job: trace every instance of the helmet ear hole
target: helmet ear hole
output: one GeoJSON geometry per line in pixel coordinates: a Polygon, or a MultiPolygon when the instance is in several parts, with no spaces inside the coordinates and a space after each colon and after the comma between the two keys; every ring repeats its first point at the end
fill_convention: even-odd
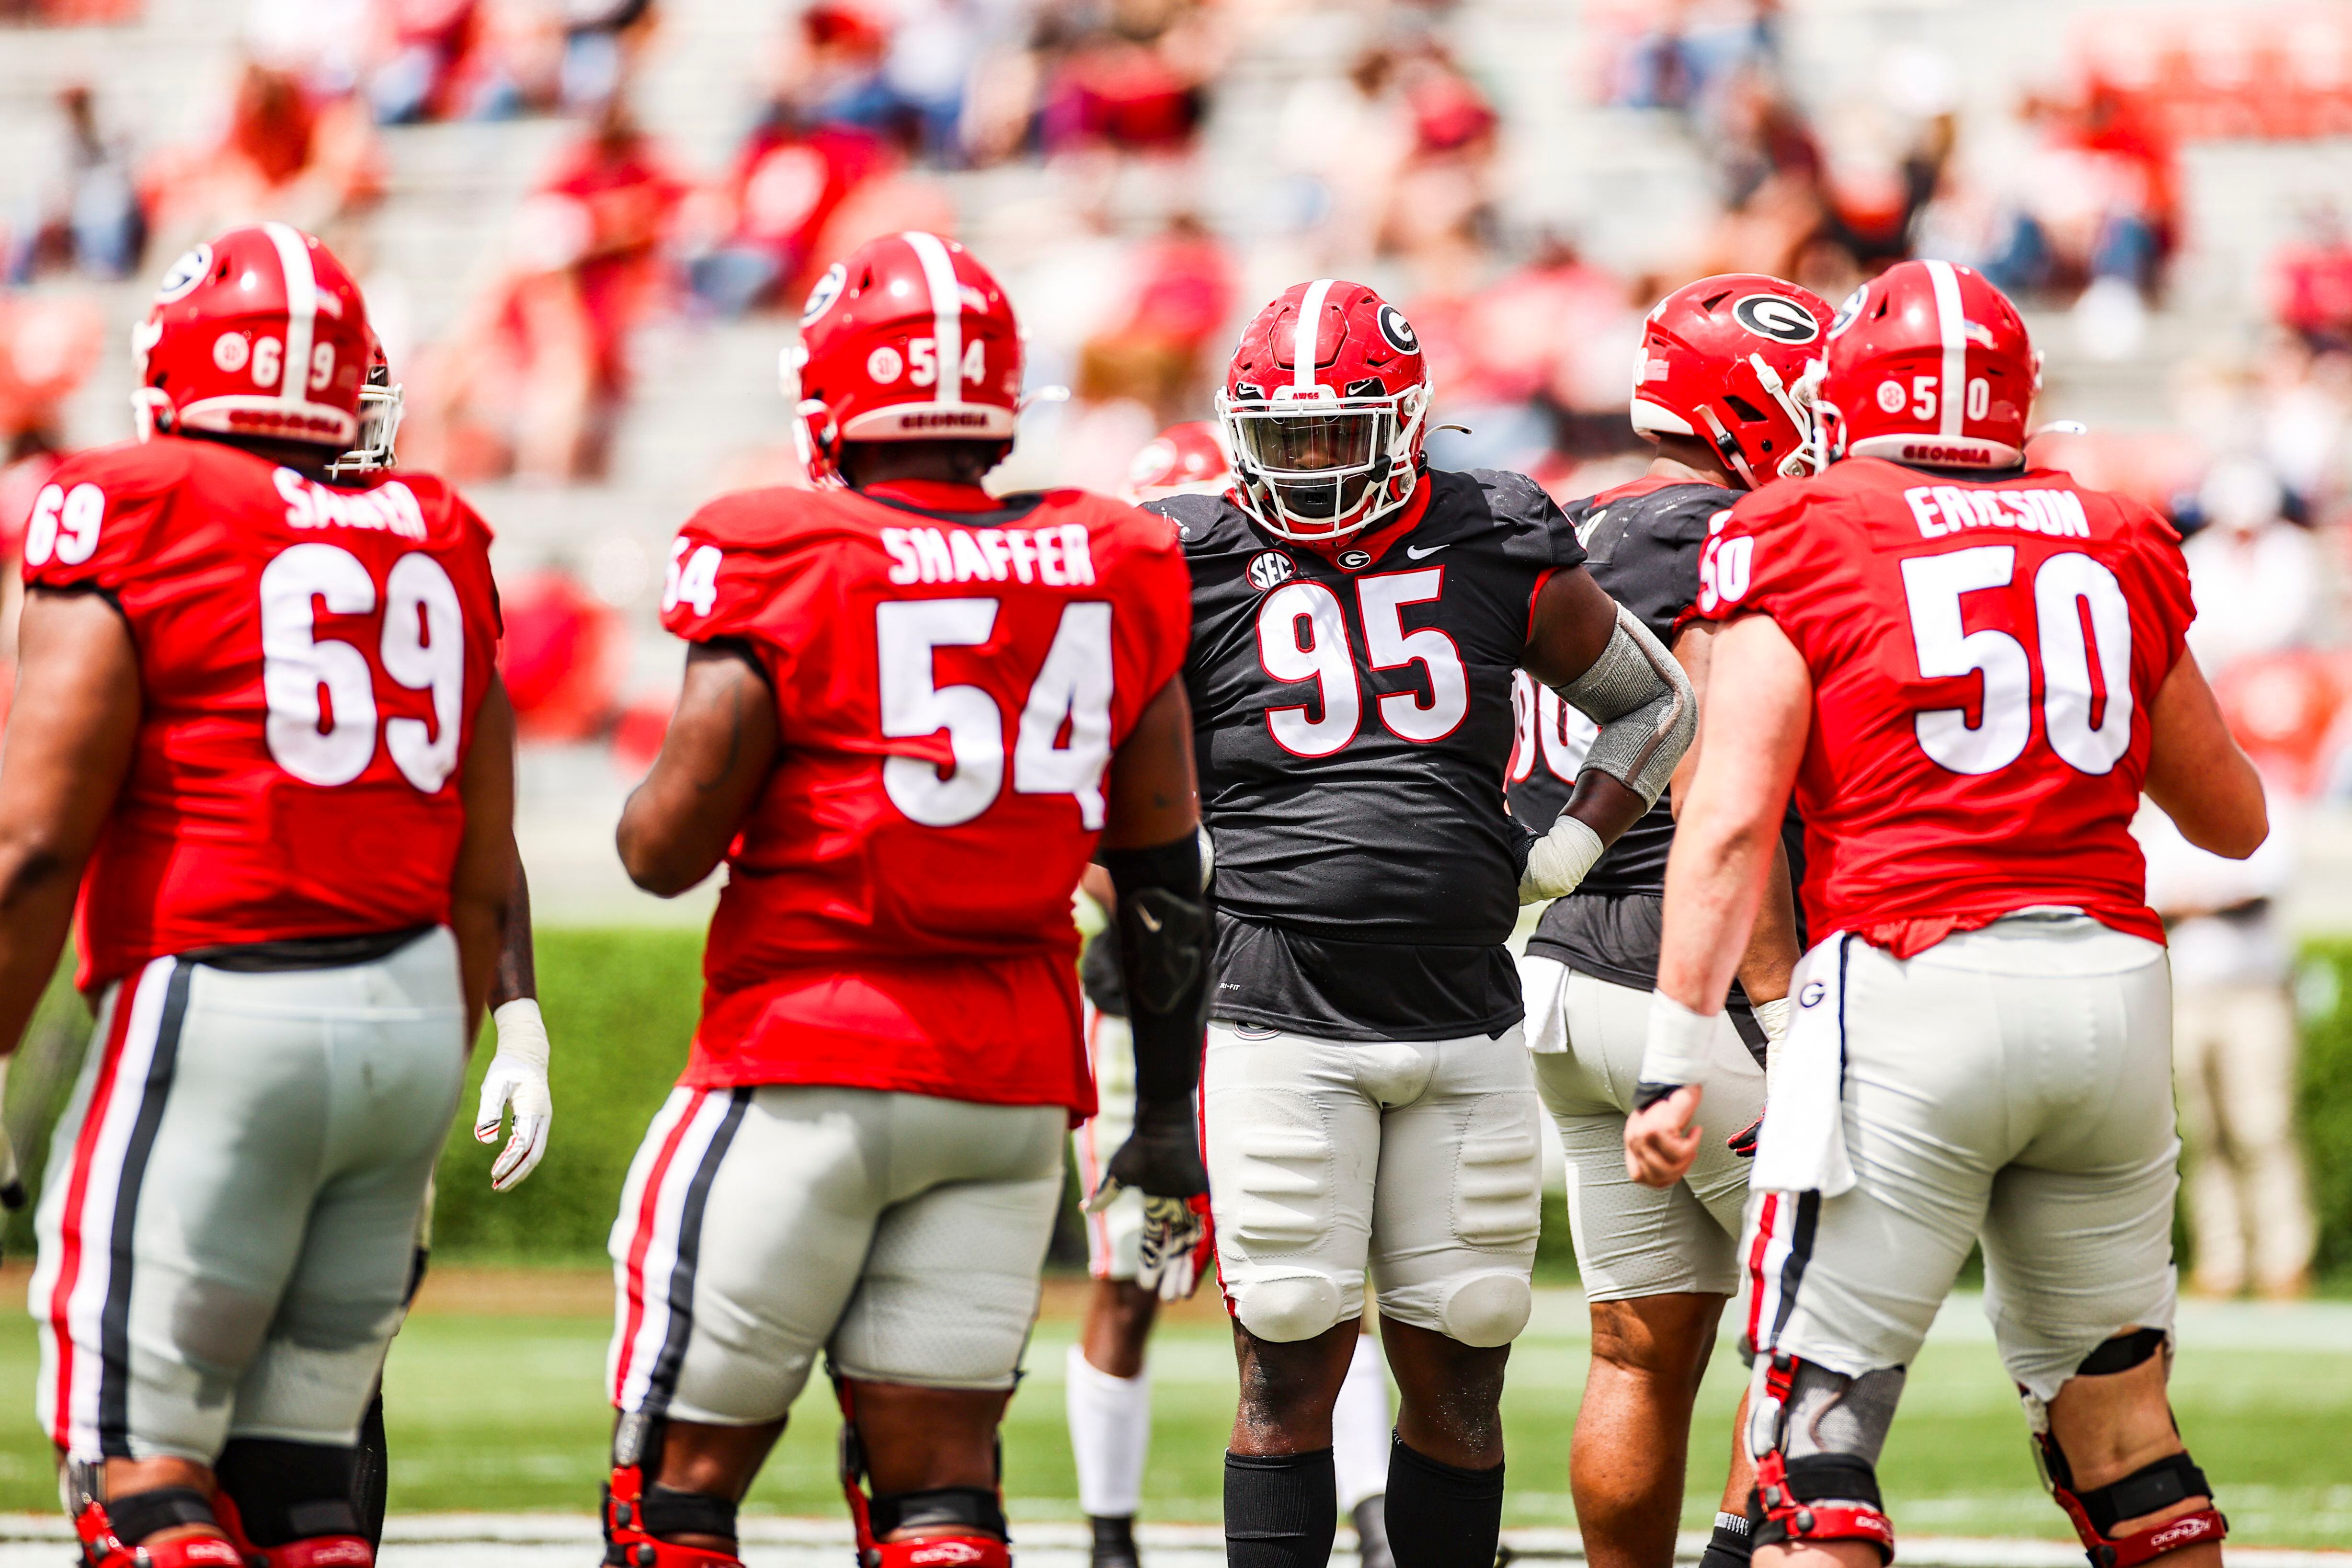
{"type": "Polygon", "coordinates": [[[1736,394],[1726,394],[1725,402],[1744,422],[1762,422],[1766,417],[1762,411],[1736,394]]]}

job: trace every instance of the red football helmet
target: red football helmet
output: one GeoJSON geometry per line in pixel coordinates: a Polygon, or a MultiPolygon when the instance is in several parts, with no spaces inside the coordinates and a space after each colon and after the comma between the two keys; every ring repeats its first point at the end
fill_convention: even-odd
{"type": "Polygon", "coordinates": [[[358,434],[352,446],[329,466],[329,475],[339,478],[383,470],[394,466],[396,435],[404,412],[404,387],[391,379],[388,360],[380,340],[372,342],[368,373],[360,393],[358,434]]]}
{"type": "Polygon", "coordinates": [[[310,443],[341,451],[352,447],[358,434],[361,391],[373,343],[361,292],[341,264],[318,238],[275,222],[229,231],[184,255],[166,274],[147,318],[133,330],[139,386],[132,395],[141,434],[197,430],[243,437],[310,443]]]}
{"type": "Polygon", "coordinates": [[[1648,314],[1634,380],[1630,418],[1636,432],[1696,437],[1709,443],[1751,489],[1777,477],[1801,477],[1818,468],[1808,370],[1832,315],[1825,300],[1798,285],[1762,274],[1727,274],[1703,279],[1667,294],[1648,314]]]}
{"type": "Polygon", "coordinates": [[[813,480],[837,485],[839,450],[844,442],[961,438],[1011,443],[1020,406],[1024,353],[1012,305],[993,276],[962,247],[928,232],[908,231],[867,242],[825,273],[812,290],[802,315],[800,345],[787,354],[787,379],[796,398],[796,435],[813,480]]]}
{"type": "Polygon", "coordinates": [[[1178,494],[1222,494],[1232,486],[1232,466],[1216,426],[1207,421],[1187,421],[1171,426],[1137,452],[1121,489],[1121,498],[1133,505],[1178,494]]]}
{"type": "Polygon", "coordinates": [[[2022,463],[2031,404],[2040,384],[2040,360],[2018,310],[2000,290],[1970,268],[1938,259],[1902,261],[1856,290],[1839,310],[1827,335],[1826,361],[1817,401],[1829,458],[1874,457],[1927,466],[1998,469],[2022,463]]]}
{"type": "Polygon", "coordinates": [[[1420,480],[1430,387],[1419,341],[1403,315],[1364,285],[1327,279],[1293,286],[1263,309],[1244,331],[1215,405],[1232,455],[1239,504],[1271,532],[1286,539],[1315,542],[1343,538],[1405,507],[1420,480]]]}

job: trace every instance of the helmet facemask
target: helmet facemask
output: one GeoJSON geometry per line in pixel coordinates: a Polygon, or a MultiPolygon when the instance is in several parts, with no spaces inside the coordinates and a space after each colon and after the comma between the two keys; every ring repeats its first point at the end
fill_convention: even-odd
{"type": "Polygon", "coordinates": [[[403,386],[390,381],[388,370],[381,364],[373,367],[360,392],[358,433],[353,445],[327,468],[331,477],[354,476],[381,471],[394,467],[396,435],[404,415],[403,386]]]}
{"type": "Polygon", "coordinates": [[[1418,482],[1412,459],[1426,413],[1428,388],[1423,384],[1393,395],[1342,397],[1319,385],[1300,395],[1295,387],[1277,387],[1274,400],[1239,399],[1221,391],[1215,398],[1216,411],[1231,453],[1238,494],[1245,510],[1272,534],[1304,542],[1342,539],[1403,508],[1418,482]]]}

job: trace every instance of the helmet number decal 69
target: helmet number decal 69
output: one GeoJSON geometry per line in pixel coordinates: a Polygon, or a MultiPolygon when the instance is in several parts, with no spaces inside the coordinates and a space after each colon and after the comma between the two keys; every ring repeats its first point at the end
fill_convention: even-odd
{"type": "MultiPolygon", "coordinates": [[[[1002,601],[973,597],[887,601],[876,606],[880,729],[886,740],[929,740],[945,731],[952,763],[945,769],[928,757],[894,753],[884,760],[881,781],[890,800],[908,819],[927,826],[952,829],[978,818],[1001,798],[1007,771],[1006,717],[995,698],[977,685],[937,683],[936,653],[942,647],[979,647],[992,637],[1002,601]]],[[[1052,642],[1017,718],[1010,757],[1013,794],[1072,795],[1086,831],[1099,831],[1106,822],[1101,781],[1109,759],[1114,671],[1111,605],[1084,600],[1065,605],[1052,642]]]]}
{"type": "MultiPolygon", "coordinates": [[[[1316,684],[1315,716],[1307,703],[1268,707],[1265,714],[1270,735],[1286,752],[1308,759],[1332,755],[1351,742],[1360,728],[1363,700],[1355,652],[1349,646],[1344,612],[1336,593],[1319,582],[1298,579],[1275,588],[1261,598],[1255,628],[1261,667],[1278,682],[1316,684]]],[[[1442,596],[1444,567],[1356,578],[1359,612],[1368,646],[1365,662],[1372,669],[1400,668],[1418,662],[1425,672],[1429,692],[1391,692],[1379,696],[1375,707],[1383,727],[1402,741],[1432,744],[1454,733],[1467,714],[1469,692],[1466,668],[1454,639],[1435,626],[1404,630],[1401,613],[1407,605],[1435,602],[1442,596]]]]}

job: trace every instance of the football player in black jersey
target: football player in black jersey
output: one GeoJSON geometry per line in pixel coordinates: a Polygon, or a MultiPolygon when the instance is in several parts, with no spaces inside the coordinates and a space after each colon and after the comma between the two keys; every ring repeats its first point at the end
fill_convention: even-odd
{"type": "MultiPolygon", "coordinates": [[[[1784,863],[1750,942],[1706,1091],[1709,1134],[1685,1180],[1664,1191],[1633,1183],[1626,1169],[1622,1127],[1634,1108],[1656,965],[1672,812],[1663,801],[1612,846],[1573,892],[1547,909],[1521,962],[1528,1041],[1543,1100],[1558,1123],[1571,1169],[1570,1217],[1592,1323],[1592,1362],[1572,1447],[1571,1479],[1579,1525],[1592,1568],[1668,1568],[1675,1549],[1692,1409],[1726,1300],[1738,1290],[1737,1252],[1755,1122],[1764,1103],[1766,1050],[1785,1026],[1790,973],[1801,950],[1784,863]]],[[[1757,274],[1703,279],[1666,296],[1646,318],[1632,403],[1633,426],[1660,447],[1645,476],[1569,507],[1594,579],[1672,648],[1704,700],[1712,627],[1682,625],[1697,595],[1699,553],[1711,530],[1744,489],[1812,468],[1811,426],[1801,379],[1832,316],[1826,302],[1801,287],[1757,274]]],[[[1532,823],[1548,819],[1567,797],[1591,727],[1549,691],[1521,677],[1521,742],[1512,761],[1511,808],[1532,823]]],[[[1747,1561],[1748,1464],[1735,1442],[1733,1470],[1705,1568],[1731,1568],[1747,1561]]],[[[1679,789],[1697,755],[1694,747],[1676,773],[1679,789]]]]}
{"type": "Polygon", "coordinates": [[[1539,1107],[1521,1037],[1518,974],[1506,945],[1521,903],[1570,891],[1611,842],[1654,805],[1691,736],[1696,700],[1659,639],[1598,588],[1559,509],[1524,475],[1429,470],[1421,453],[1430,389],[1418,342],[1403,315],[1362,285],[1321,279],[1286,290],[1246,328],[1216,404],[1236,470],[1233,491],[1153,503],[1178,524],[1193,577],[1194,628],[1187,668],[1204,819],[1213,841],[1216,943],[1202,1118],[1222,1281],[1234,1321],[1242,1394],[1226,1463],[1224,1524],[1233,1568],[1322,1568],[1335,1535],[1330,1413],[1351,1359],[1368,1266],[1402,1402],[1391,1457],[1385,1520],[1397,1568],[1492,1568],[1503,1493],[1499,1394],[1509,1344],[1527,1321],[1539,1208],[1539,1107]],[[1567,807],[1532,834],[1506,813],[1503,787],[1514,728],[1509,694],[1514,668],[1531,669],[1600,727],[1567,807]]]}
{"type": "MultiPolygon", "coordinates": [[[[1079,1338],[1068,1352],[1066,1389],[1067,1419],[1080,1501],[1092,1531],[1090,1568],[1138,1568],[1134,1532],[1151,1428],[1147,1346],[1160,1301],[1188,1298],[1198,1279],[1194,1260],[1146,1258],[1141,1194],[1128,1192],[1087,1215],[1089,1268],[1094,1279],[1079,1338]]],[[[1097,1090],[1098,1112],[1072,1134],[1082,1190],[1092,1192],[1134,1125],[1135,1094],[1126,1002],[1115,930],[1105,929],[1087,942],[1081,963],[1086,1041],[1097,1090]]],[[[1333,1413],[1333,1457],[1339,1510],[1350,1516],[1357,1531],[1361,1568],[1392,1568],[1383,1519],[1391,1422],[1377,1340],[1360,1333],[1333,1413]]],[[[1121,497],[1138,504],[1181,494],[1222,495],[1233,482],[1230,461],[1216,426],[1195,420],[1171,426],[1137,454],[1121,497]]],[[[1103,868],[1090,866],[1081,888],[1109,917],[1115,892],[1103,868]]]]}

